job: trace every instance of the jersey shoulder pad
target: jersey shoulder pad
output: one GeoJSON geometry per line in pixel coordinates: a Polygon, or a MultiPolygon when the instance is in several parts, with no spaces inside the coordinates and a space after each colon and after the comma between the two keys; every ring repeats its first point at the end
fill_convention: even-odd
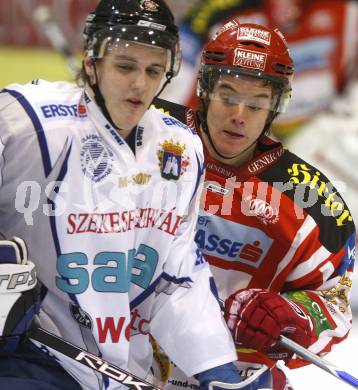
{"type": "Polygon", "coordinates": [[[192,109],[183,105],[179,104],[166,100],[158,98],[155,98],[152,104],[152,106],[163,113],[176,119],[183,123],[190,128],[196,128],[195,114],[192,109]]]}
{"type": "Polygon", "coordinates": [[[301,208],[314,219],[320,230],[320,241],[332,252],[336,252],[349,238],[353,234],[355,230],[353,218],[347,205],[337,189],[332,183],[319,169],[305,161],[290,151],[286,150],[278,162],[258,176],[261,180],[269,183],[274,187],[278,189],[292,200],[292,207],[297,207],[301,208]]]}
{"type": "Polygon", "coordinates": [[[81,89],[76,84],[64,81],[51,82],[49,81],[38,79],[25,84],[20,84],[14,83],[9,85],[5,87],[2,91],[3,92],[11,91],[26,96],[33,96],[41,98],[48,98],[50,99],[53,94],[69,94],[74,93],[79,91],[81,89]]]}
{"type": "Polygon", "coordinates": [[[198,137],[198,135],[195,128],[192,128],[188,126],[184,123],[175,117],[169,115],[161,110],[159,110],[152,106],[150,111],[151,111],[154,116],[158,118],[160,124],[166,128],[166,131],[177,131],[179,130],[187,132],[187,133],[195,136],[198,137]]]}

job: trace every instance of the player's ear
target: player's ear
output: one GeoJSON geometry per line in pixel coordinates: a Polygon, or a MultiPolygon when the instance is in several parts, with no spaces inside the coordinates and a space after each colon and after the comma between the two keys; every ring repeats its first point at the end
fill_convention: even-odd
{"type": "Polygon", "coordinates": [[[89,79],[91,85],[95,83],[96,81],[94,68],[93,64],[93,60],[89,55],[88,50],[85,50],[84,53],[83,62],[85,71],[89,79]]]}

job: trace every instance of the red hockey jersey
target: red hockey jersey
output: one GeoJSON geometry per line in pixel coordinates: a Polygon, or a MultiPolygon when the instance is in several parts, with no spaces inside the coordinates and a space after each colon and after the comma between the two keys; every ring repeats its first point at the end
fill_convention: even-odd
{"type": "MultiPolygon", "coordinates": [[[[201,216],[198,220],[196,242],[210,264],[218,289],[220,299],[224,300],[239,288],[264,288],[287,295],[291,299],[304,306],[309,313],[315,327],[316,342],[309,348],[316,353],[329,351],[333,345],[346,337],[351,326],[351,315],[349,300],[355,249],[355,232],[353,220],[349,210],[337,191],[321,172],[267,137],[259,143],[255,157],[245,165],[236,169],[217,162],[206,154],[206,175],[201,216]]],[[[292,360],[288,365],[294,367],[304,363],[292,360]]],[[[243,361],[248,358],[246,352],[239,360],[243,361]]],[[[250,355],[250,361],[257,358],[250,355]]]]}
{"type": "MultiPolygon", "coordinates": [[[[327,353],[331,347],[346,338],[351,327],[352,317],[350,306],[350,296],[355,255],[355,227],[350,211],[338,192],[323,173],[283,147],[281,143],[275,142],[268,137],[263,137],[259,143],[254,158],[238,169],[218,162],[205,153],[206,171],[200,216],[197,223],[196,242],[210,265],[217,285],[219,298],[223,301],[231,294],[241,288],[264,288],[283,294],[306,308],[313,322],[316,337],[309,349],[316,353],[327,353]]],[[[194,124],[192,111],[164,101],[156,101],[156,105],[189,125],[194,124]]],[[[274,364],[264,355],[251,350],[239,351],[239,361],[261,362],[270,365],[274,364]]],[[[287,365],[292,368],[307,364],[294,355],[287,365]]]]}

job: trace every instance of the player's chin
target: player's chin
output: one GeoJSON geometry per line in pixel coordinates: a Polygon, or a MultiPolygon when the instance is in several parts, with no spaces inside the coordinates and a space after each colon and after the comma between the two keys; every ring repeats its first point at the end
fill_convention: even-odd
{"type": "Polygon", "coordinates": [[[243,143],[241,142],[229,142],[231,143],[225,142],[221,142],[223,143],[217,144],[217,148],[220,153],[225,156],[229,158],[233,158],[240,154],[245,148],[243,143]]]}
{"type": "Polygon", "coordinates": [[[136,127],[143,116],[146,110],[144,110],[140,112],[132,112],[128,113],[116,123],[119,128],[125,130],[131,130],[136,127]]]}

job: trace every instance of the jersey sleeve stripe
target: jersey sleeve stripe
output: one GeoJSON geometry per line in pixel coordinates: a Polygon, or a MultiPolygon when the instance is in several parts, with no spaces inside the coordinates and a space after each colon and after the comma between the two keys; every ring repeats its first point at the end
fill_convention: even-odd
{"type": "Polygon", "coordinates": [[[327,249],[322,246],[310,257],[310,258],[300,264],[289,274],[287,278],[286,277],[287,282],[291,282],[305,276],[306,275],[308,270],[312,270],[316,268],[328,258],[331,254],[327,249]]]}
{"type": "Polygon", "coordinates": [[[316,226],[316,224],[312,217],[308,215],[300,228],[297,232],[294,238],[291,246],[282,260],[278,265],[277,270],[271,282],[269,288],[276,282],[276,280],[284,269],[289,265],[297,250],[301,244],[316,226]]]}

